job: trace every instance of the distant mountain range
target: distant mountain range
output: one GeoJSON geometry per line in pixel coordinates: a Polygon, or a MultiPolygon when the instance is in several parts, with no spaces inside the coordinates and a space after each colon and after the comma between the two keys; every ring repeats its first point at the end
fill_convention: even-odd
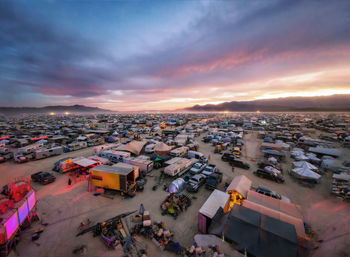
{"type": "Polygon", "coordinates": [[[350,111],[350,95],[332,95],[330,96],[306,97],[290,97],[284,98],[270,99],[247,101],[235,101],[227,102],[215,105],[211,104],[203,105],[197,105],[183,109],[189,111],[207,112],[230,111],[232,112],[247,111],[280,112],[285,111],[350,111]]]}
{"type": "Polygon", "coordinates": [[[102,109],[97,107],[90,107],[82,105],[78,105],[66,106],[58,105],[56,106],[34,107],[0,107],[0,114],[7,115],[33,114],[47,114],[52,113],[59,114],[63,114],[67,112],[74,114],[85,113],[111,113],[114,111],[102,109]]]}

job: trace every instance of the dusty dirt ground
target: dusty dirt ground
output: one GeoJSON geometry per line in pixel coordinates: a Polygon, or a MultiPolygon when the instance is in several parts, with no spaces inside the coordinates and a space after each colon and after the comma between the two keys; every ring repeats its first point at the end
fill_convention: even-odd
{"type": "MultiPolygon", "coordinates": [[[[151,190],[155,183],[155,176],[159,176],[159,169],[151,172],[144,191],[137,194],[134,198],[124,199],[118,194],[111,199],[100,196],[93,196],[92,192],[87,192],[87,181],[76,182],[71,188],[67,187],[68,176],[55,173],[57,181],[44,187],[33,183],[33,187],[37,190],[38,200],[37,209],[43,223],[48,223],[39,240],[31,242],[31,232],[42,225],[38,223],[21,233],[21,240],[16,250],[11,252],[10,256],[38,257],[77,256],[72,254],[74,248],[81,245],[87,245],[87,251],[85,256],[94,257],[123,256],[121,249],[108,250],[99,238],[94,238],[90,232],[80,237],[75,237],[79,223],[88,217],[93,222],[99,222],[124,212],[138,210],[141,203],[150,211],[152,221],[164,221],[167,227],[175,232],[175,240],[187,248],[192,244],[194,236],[197,232],[197,212],[211,192],[202,187],[197,194],[192,194],[198,198],[193,200],[191,206],[175,220],[170,216],[162,216],[159,207],[161,201],[166,197],[167,193],[160,187],[155,191],[151,190]]],[[[286,180],[285,184],[277,184],[271,181],[259,178],[253,175],[258,160],[262,157],[259,148],[261,141],[255,132],[249,132],[244,139],[245,143],[242,159],[248,161],[251,165],[250,171],[236,168],[233,174],[230,165],[221,161],[221,155],[212,153],[214,149],[211,145],[200,142],[202,136],[196,139],[200,145],[199,150],[207,156],[210,154],[210,163],[216,164],[224,174],[223,182],[241,174],[247,175],[253,182],[253,186],[264,185],[289,198],[294,203],[300,205],[306,221],[310,223],[318,238],[324,240],[311,255],[316,257],[331,256],[337,256],[342,257],[349,256],[350,242],[350,203],[342,201],[330,195],[330,174],[325,174],[320,184],[313,188],[309,188],[301,185],[290,177],[286,172],[290,168],[291,161],[288,157],[283,163],[286,180]]],[[[66,156],[89,156],[93,153],[91,148],[85,149],[55,157],[21,164],[9,163],[0,164],[0,185],[4,185],[19,176],[27,176],[40,170],[51,170],[54,162],[66,156]]],[[[174,256],[168,252],[159,251],[152,243],[141,238],[141,242],[146,242],[149,248],[149,256],[174,256]]],[[[219,188],[224,187],[222,182],[219,188]]],[[[344,156],[349,156],[347,151],[344,156]]]]}

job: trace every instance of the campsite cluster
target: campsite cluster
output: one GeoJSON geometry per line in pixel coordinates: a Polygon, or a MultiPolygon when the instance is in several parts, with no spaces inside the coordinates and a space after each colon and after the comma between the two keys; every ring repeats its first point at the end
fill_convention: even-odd
{"type": "Polygon", "coordinates": [[[291,256],[342,256],[350,241],[348,220],[350,193],[350,115],[334,113],[291,114],[287,113],[137,114],[120,114],[102,115],[76,115],[70,114],[5,118],[0,123],[0,167],[3,189],[0,199],[0,256],[12,255],[16,252],[26,252],[26,256],[104,256],[291,256]],[[104,251],[105,247],[115,251],[104,251]]]}

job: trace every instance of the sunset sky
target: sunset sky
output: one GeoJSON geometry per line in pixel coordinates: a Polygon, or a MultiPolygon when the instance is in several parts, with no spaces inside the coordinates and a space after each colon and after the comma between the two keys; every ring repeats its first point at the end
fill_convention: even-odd
{"type": "Polygon", "coordinates": [[[33,106],[82,104],[120,111],[139,110],[171,110],[193,105],[292,96],[310,96],[340,94],[350,94],[350,1],[227,1],[223,0],[125,1],[32,1],[6,1],[0,0],[0,106],[33,106]]]}

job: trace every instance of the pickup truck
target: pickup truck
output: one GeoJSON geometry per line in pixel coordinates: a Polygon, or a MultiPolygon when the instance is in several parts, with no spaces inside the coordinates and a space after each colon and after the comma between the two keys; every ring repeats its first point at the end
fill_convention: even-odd
{"type": "Polygon", "coordinates": [[[226,153],[228,152],[224,153],[223,154],[221,158],[222,161],[226,162],[233,161],[235,159],[235,155],[231,153],[226,153]]]}
{"type": "Polygon", "coordinates": [[[187,182],[186,189],[189,192],[198,192],[199,188],[204,184],[205,184],[206,178],[206,176],[201,174],[196,174],[198,175],[195,175],[187,182]]]}
{"type": "Polygon", "coordinates": [[[201,173],[201,172],[206,166],[206,164],[198,162],[194,164],[190,170],[190,173],[194,175],[197,174],[201,173]]]}
{"type": "Polygon", "coordinates": [[[223,173],[219,171],[215,171],[217,172],[214,172],[207,177],[206,183],[205,185],[206,189],[213,190],[217,188],[218,184],[222,182],[223,173]]]}
{"type": "Polygon", "coordinates": [[[244,162],[240,160],[233,160],[229,162],[232,166],[241,168],[246,169],[248,170],[250,167],[250,165],[249,164],[244,162]]]}
{"type": "Polygon", "coordinates": [[[56,177],[50,173],[49,172],[45,172],[42,171],[35,173],[31,175],[31,179],[35,182],[36,182],[40,183],[44,185],[54,182],[56,179],[56,177]]]}
{"type": "Polygon", "coordinates": [[[204,169],[203,172],[207,172],[206,173],[210,172],[214,172],[218,170],[219,169],[215,166],[217,165],[212,164],[208,164],[204,169]]]}

